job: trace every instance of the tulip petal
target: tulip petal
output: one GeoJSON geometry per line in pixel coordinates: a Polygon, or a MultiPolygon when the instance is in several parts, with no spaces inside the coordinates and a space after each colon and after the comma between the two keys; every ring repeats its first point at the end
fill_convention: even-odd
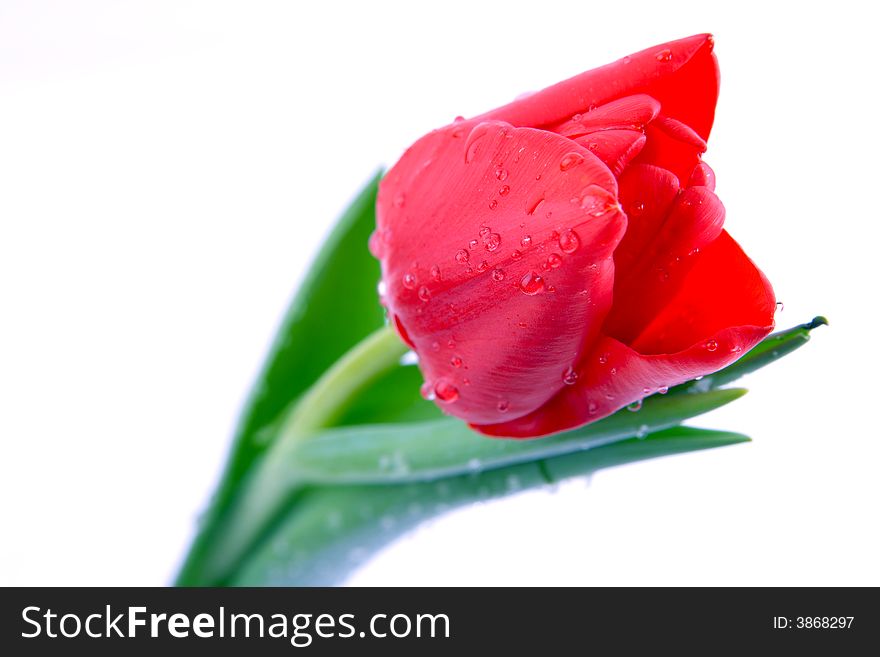
{"type": "Polygon", "coordinates": [[[575,385],[564,388],[547,404],[530,415],[508,422],[473,427],[488,436],[533,437],[562,431],[602,418],[647,395],[721,369],[736,360],[755,345],[772,330],[775,298],[767,280],[725,231],[720,236],[701,252],[698,263],[690,270],[686,283],[679,292],[633,342],[628,344],[606,334],[596,344],[595,348],[579,365],[579,376],[575,385]]]}
{"type": "Polygon", "coordinates": [[[385,300],[398,328],[419,355],[421,369],[445,411],[472,421],[489,423],[524,415],[541,406],[563,387],[565,371],[579,360],[595,339],[611,304],[614,273],[613,251],[625,231],[626,220],[618,205],[616,180],[606,166],[586,149],[557,134],[494,122],[462,122],[432,133],[415,144],[381,183],[377,208],[378,232],[390,247],[379,250],[386,289],[385,300]]]}
{"type": "Polygon", "coordinates": [[[646,137],[641,131],[626,129],[610,129],[587,134],[574,139],[575,142],[585,147],[605,163],[615,176],[619,176],[644,147],[646,142],[646,137]]]}
{"type": "Polygon", "coordinates": [[[577,114],[567,121],[549,129],[566,137],[573,138],[601,130],[616,129],[633,129],[641,131],[660,113],[660,103],[646,94],[635,94],[612,101],[581,114],[577,114]]]}
{"type": "Polygon", "coordinates": [[[650,240],[637,245],[626,245],[638,256],[624,260],[615,256],[618,264],[614,295],[614,308],[606,323],[607,333],[628,344],[678,295],[683,287],[691,284],[691,270],[706,257],[701,251],[721,234],[724,218],[724,207],[712,191],[704,187],[694,187],[681,191],[670,206],[668,214],[655,230],[650,240]]]}
{"type": "Polygon", "coordinates": [[[586,72],[485,114],[479,120],[493,119],[505,121],[517,126],[543,127],[555,125],[568,120],[575,114],[582,113],[623,96],[644,93],[660,102],[664,115],[675,119],[689,126],[703,139],[707,139],[713,122],[718,90],[718,67],[712,51],[714,42],[709,34],[702,34],[649,48],[605,66],[586,72]]]}

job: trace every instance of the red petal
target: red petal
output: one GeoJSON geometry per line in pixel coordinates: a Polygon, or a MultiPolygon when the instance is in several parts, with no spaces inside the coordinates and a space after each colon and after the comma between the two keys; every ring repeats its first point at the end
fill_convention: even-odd
{"type": "Polygon", "coordinates": [[[598,130],[619,129],[630,129],[641,130],[659,114],[661,104],[649,96],[642,94],[637,94],[618,99],[581,114],[577,114],[567,121],[550,129],[555,132],[571,138],[594,132],[598,130]]]}
{"type": "Polygon", "coordinates": [[[584,146],[606,164],[615,176],[619,176],[629,164],[639,153],[643,148],[646,142],[646,138],[644,134],[636,130],[627,130],[609,129],[584,135],[573,140],[584,146]]]}
{"type": "Polygon", "coordinates": [[[704,140],[708,138],[713,121],[718,88],[718,76],[717,63],[712,53],[713,41],[710,35],[702,34],[650,48],[610,64],[584,73],[483,115],[480,119],[499,119],[515,125],[537,127],[554,125],[567,120],[577,113],[582,113],[621,97],[639,93],[647,94],[661,103],[664,115],[672,117],[693,128],[704,140]]]}
{"type": "Polygon", "coordinates": [[[389,242],[381,259],[388,307],[420,356],[420,365],[427,381],[440,385],[438,396],[453,400],[443,404],[443,410],[472,422],[487,423],[523,415],[537,409],[563,387],[563,373],[589,349],[608,311],[613,285],[613,251],[625,229],[625,219],[618,206],[616,182],[606,167],[585,149],[556,134],[493,122],[476,125],[466,122],[433,132],[415,144],[382,182],[377,207],[378,232],[389,242]]]}
{"type": "Polygon", "coordinates": [[[733,240],[724,231],[712,244],[705,248],[680,291],[631,345],[611,337],[603,337],[589,355],[578,364],[578,379],[574,385],[565,387],[547,404],[529,415],[509,422],[473,427],[490,436],[533,437],[570,429],[599,419],[666,386],[672,386],[721,369],[737,359],[755,345],[772,330],[775,299],[769,283],[733,240]]]}
{"type": "Polygon", "coordinates": [[[615,285],[615,303],[606,325],[608,334],[628,344],[657,316],[684,287],[690,284],[691,269],[706,257],[699,251],[721,234],[725,209],[715,194],[705,187],[694,187],[681,192],[670,207],[668,215],[659,226],[650,241],[631,247],[637,255],[619,263],[615,285]]]}

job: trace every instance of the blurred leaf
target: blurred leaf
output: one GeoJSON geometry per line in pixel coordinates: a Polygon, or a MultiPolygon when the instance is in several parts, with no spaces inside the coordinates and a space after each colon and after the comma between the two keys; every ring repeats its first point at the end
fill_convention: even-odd
{"type": "Polygon", "coordinates": [[[279,520],[258,549],[228,583],[243,586],[315,586],[339,584],[354,569],[379,549],[423,521],[469,503],[494,499],[575,476],[589,474],[599,469],[656,457],[740,443],[749,439],[739,434],[682,427],[675,427],[641,439],[631,439],[530,463],[523,463],[473,474],[460,475],[434,482],[406,483],[394,485],[353,485],[310,488],[304,491],[293,508],[279,520]]]}
{"type": "MultiPolygon", "coordinates": [[[[202,526],[178,578],[178,583],[185,584],[191,580],[193,564],[198,563],[209,548],[217,520],[236,493],[237,486],[256,457],[267,447],[274,435],[272,425],[290,406],[295,399],[303,393],[344,354],[384,323],[384,315],[378,300],[376,288],[380,275],[378,263],[367,250],[369,236],[375,226],[375,201],[381,173],[377,173],[356,198],[337,223],[309,268],[304,280],[288,309],[241,414],[225,469],[208,509],[203,515],[202,526]]],[[[308,221],[309,217],[294,217],[290,221],[308,221]]]]}

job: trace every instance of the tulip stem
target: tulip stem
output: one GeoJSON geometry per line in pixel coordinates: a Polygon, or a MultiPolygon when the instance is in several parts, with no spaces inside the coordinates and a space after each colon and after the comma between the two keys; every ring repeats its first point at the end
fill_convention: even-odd
{"type": "Polygon", "coordinates": [[[332,424],[341,417],[356,397],[382,374],[399,365],[401,358],[408,350],[392,328],[385,326],[370,334],[345,354],[313,384],[282,421],[275,439],[242,483],[240,494],[221,519],[215,535],[221,537],[202,564],[196,577],[201,585],[214,585],[228,579],[275,517],[284,512],[286,503],[302,488],[286,457],[297,444],[332,424]]]}

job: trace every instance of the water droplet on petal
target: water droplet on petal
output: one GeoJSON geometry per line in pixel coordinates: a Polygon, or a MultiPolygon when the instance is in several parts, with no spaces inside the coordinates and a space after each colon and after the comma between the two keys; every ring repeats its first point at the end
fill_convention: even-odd
{"type": "Polygon", "coordinates": [[[445,403],[453,403],[458,399],[459,395],[458,389],[448,381],[441,379],[434,385],[434,392],[438,400],[445,403]]]}
{"type": "Polygon", "coordinates": [[[450,361],[453,367],[458,368],[462,367],[463,361],[459,356],[453,356],[450,361]]]}
{"type": "Polygon", "coordinates": [[[581,192],[580,201],[580,207],[593,216],[601,216],[617,205],[616,197],[602,187],[596,184],[590,184],[581,192]]]}
{"type": "Polygon", "coordinates": [[[527,214],[532,215],[536,213],[545,200],[543,196],[540,196],[530,204],[527,208],[527,214]]]}
{"type": "Polygon", "coordinates": [[[666,63],[672,61],[672,53],[670,49],[663,49],[656,53],[655,57],[657,61],[666,63]]]}
{"type": "Polygon", "coordinates": [[[457,252],[455,256],[455,260],[460,264],[466,264],[469,260],[469,255],[466,250],[462,249],[457,252]]]}
{"type": "Polygon", "coordinates": [[[514,250],[511,254],[512,259],[517,260],[521,258],[522,257],[522,253],[518,250],[514,250]]]}
{"type": "Polygon", "coordinates": [[[669,387],[665,385],[664,386],[660,386],[657,391],[660,395],[668,393],[669,389],[669,387]]]}
{"type": "Polygon", "coordinates": [[[708,340],[705,346],[708,351],[713,352],[717,350],[718,346],[717,340],[711,339],[709,340],[708,340]]]}
{"type": "Polygon", "coordinates": [[[594,402],[592,402],[592,401],[588,403],[588,408],[587,408],[589,415],[594,415],[597,413],[598,409],[598,405],[594,402]]]}
{"type": "Polygon", "coordinates": [[[409,272],[404,275],[402,280],[403,286],[407,289],[414,289],[416,284],[416,278],[414,274],[409,272]]]}
{"type": "Polygon", "coordinates": [[[608,354],[600,354],[598,358],[598,362],[601,364],[606,364],[608,360],[608,354]]]}
{"type": "Polygon", "coordinates": [[[508,195],[510,191],[510,187],[507,185],[503,185],[499,190],[499,195],[503,197],[508,195]]]}
{"type": "Polygon", "coordinates": [[[430,297],[430,290],[425,286],[421,286],[418,292],[418,296],[421,301],[425,302],[429,301],[430,297]]]}
{"type": "Polygon", "coordinates": [[[635,412],[640,411],[643,405],[643,401],[640,399],[630,404],[626,407],[628,411],[635,412]]]}
{"type": "Polygon", "coordinates": [[[496,209],[498,204],[497,200],[494,199],[489,202],[488,207],[492,210],[496,209]]]}
{"type": "Polygon", "coordinates": [[[485,236],[483,240],[486,251],[493,252],[499,248],[501,243],[501,236],[497,233],[490,233],[489,235],[485,236]]]}
{"type": "Polygon", "coordinates": [[[479,243],[478,240],[474,239],[473,239],[469,241],[469,247],[471,250],[476,249],[479,243]]]}
{"type": "Polygon", "coordinates": [[[565,385],[573,385],[577,382],[578,378],[578,374],[572,367],[568,367],[563,373],[562,380],[565,385]]]}
{"type": "Polygon", "coordinates": [[[435,397],[434,388],[431,383],[426,381],[420,387],[420,393],[423,398],[429,401],[433,401],[435,397]]]}
{"type": "Polygon", "coordinates": [[[498,401],[497,408],[498,411],[503,413],[508,411],[510,406],[509,402],[506,400],[498,401]]]}
{"type": "Polygon", "coordinates": [[[574,151],[563,156],[559,166],[561,171],[567,171],[579,165],[584,161],[584,156],[574,151]]]}
{"type": "Polygon", "coordinates": [[[492,272],[492,276],[493,280],[497,281],[501,281],[504,279],[505,275],[503,270],[499,268],[500,269],[496,269],[492,272]]]}
{"type": "Polygon", "coordinates": [[[440,269],[438,265],[433,265],[430,270],[431,279],[438,282],[441,278],[441,274],[440,269]]]}
{"type": "Polygon", "coordinates": [[[630,56],[626,56],[622,58],[622,63],[626,65],[627,64],[631,63],[631,58],[630,56]]]}
{"type": "Polygon", "coordinates": [[[580,243],[578,236],[573,230],[565,230],[559,237],[559,248],[564,252],[562,253],[570,254],[574,253],[579,247],[580,243]]]}
{"type": "Polygon", "coordinates": [[[544,288],[544,279],[534,271],[532,271],[522,277],[519,284],[519,288],[524,294],[532,296],[540,293],[544,288]]]}
{"type": "Polygon", "coordinates": [[[501,168],[497,168],[499,169],[496,169],[495,174],[496,178],[500,181],[504,181],[508,177],[508,173],[505,169],[501,168]]]}
{"type": "Polygon", "coordinates": [[[562,265],[562,259],[560,255],[554,253],[548,256],[547,263],[550,268],[556,269],[562,265]]]}
{"type": "Polygon", "coordinates": [[[528,234],[521,239],[521,246],[525,248],[527,248],[531,245],[532,239],[528,234]]]}

